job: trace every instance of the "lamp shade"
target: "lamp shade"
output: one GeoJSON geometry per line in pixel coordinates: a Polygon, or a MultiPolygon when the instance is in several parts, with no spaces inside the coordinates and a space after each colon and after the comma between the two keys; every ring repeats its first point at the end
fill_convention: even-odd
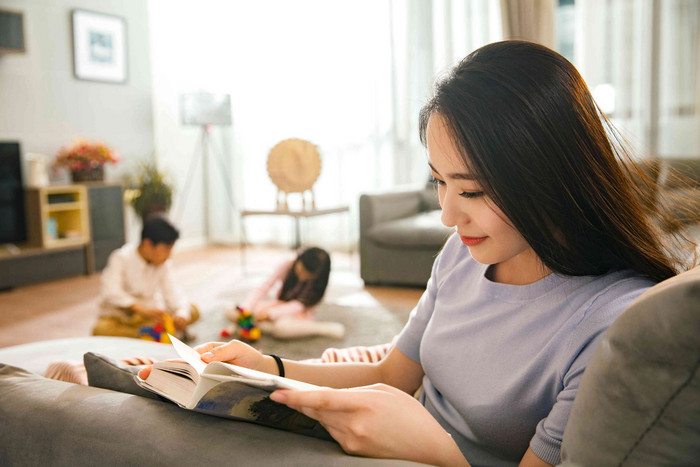
{"type": "Polygon", "coordinates": [[[180,100],[181,120],[183,125],[232,125],[231,114],[230,95],[226,94],[219,94],[200,92],[195,93],[185,93],[180,95],[180,100]]]}

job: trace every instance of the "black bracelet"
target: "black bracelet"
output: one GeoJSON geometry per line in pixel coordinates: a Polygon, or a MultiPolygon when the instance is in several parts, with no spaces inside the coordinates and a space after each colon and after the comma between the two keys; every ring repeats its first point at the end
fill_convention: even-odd
{"type": "Polygon", "coordinates": [[[284,377],[285,376],[285,372],[284,367],[282,360],[279,356],[272,354],[268,355],[270,356],[274,359],[276,363],[278,368],[278,372],[280,377],[284,377]]]}

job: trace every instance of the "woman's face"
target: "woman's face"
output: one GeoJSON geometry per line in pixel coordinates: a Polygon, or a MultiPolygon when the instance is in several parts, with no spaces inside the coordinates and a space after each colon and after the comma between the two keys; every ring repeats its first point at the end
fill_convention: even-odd
{"type": "Polygon", "coordinates": [[[533,273],[530,268],[534,265],[539,267],[536,256],[528,244],[501,211],[483,192],[476,180],[470,174],[453,142],[443,117],[436,113],[430,118],[427,130],[427,146],[431,171],[437,185],[442,214],[441,219],[443,224],[448,227],[454,227],[475,260],[483,264],[495,265],[492,271],[495,280],[514,283],[523,282],[523,272],[533,273]]]}

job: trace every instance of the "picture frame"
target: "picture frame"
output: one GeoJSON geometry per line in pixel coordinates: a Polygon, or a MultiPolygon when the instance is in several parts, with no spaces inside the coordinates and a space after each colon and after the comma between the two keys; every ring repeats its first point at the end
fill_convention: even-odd
{"type": "Polygon", "coordinates": [[[127,47],[126,24],[124,19],[118,16],[77,9],[73,9],[72,14],[73,54],[74,74],[77,79],[118,84],[124,84],[127,80],[127,47]]]}

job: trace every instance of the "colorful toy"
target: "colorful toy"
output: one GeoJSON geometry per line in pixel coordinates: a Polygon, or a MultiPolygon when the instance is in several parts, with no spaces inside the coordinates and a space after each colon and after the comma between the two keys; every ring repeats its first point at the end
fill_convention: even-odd
{"type": "Polygon", "coordinates": [[[175,334],[175,328],[172,316],[166,314],[161,321],[152,326],[144,326],[139,329],[139,336],[141,339],[164,343],[171,343],[168,334],[175,334]]]}
{"type": "Polygon", "coordinates": [[[257,341],[260,337],[261,333],[259,328],[255,326],[253,314],[250,311],[239,306],[235,306],[238,311],[237,323],[238,325],[237,334],[240,339],[251,342],[257,341]]]}

